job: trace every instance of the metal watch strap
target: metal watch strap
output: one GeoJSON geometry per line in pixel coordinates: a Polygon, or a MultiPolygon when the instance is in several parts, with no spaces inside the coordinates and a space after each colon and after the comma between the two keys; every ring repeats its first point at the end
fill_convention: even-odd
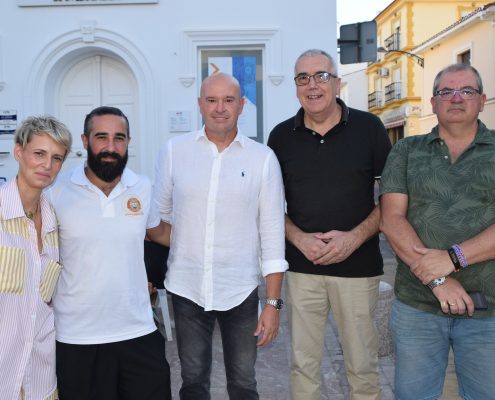
{"type": "Polygon", "coordinates": [[[266,300],[266,304],[268,304],[274,307],[275,309],[279,310],[283,307],[283,303],[284,304],[282,299],[271,298],[267,298],[266,300]]]}
{"type": "Polygon", "coordinates": [[[441,277],[433,280],[429,283],[426,285],[432,290],[437,287],[442,285],[445,284],[445,283],[447,279],[446,277],[441,277]]]}

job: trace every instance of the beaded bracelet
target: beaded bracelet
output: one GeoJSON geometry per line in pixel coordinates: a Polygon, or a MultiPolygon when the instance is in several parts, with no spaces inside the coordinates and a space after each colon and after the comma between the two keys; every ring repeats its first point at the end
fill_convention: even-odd
{"type": "Polygon", "coordinates": [[[453,251],[454,250],[461,267],[464,268],[465,268],[469,265],[465,256],[462,250],[459,245],[455,244],[452,247],[453,251]]]}

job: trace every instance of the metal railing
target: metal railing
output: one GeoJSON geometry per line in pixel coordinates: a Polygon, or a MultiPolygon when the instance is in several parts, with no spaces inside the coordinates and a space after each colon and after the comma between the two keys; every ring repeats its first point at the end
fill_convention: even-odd
{"type": "Polygon", "coordinates": [[[385,87],[385,103],[395,100],[397,100],[402,98],[401,93],[401,82],[393,82],[385,87]]]}
{"type": "Polygon", "coordinates": [[[398,50],[400,50],[400,34],[401,33],[397,32],[385,39],[384,44],[385,49],[389,51],[398,50]]]}
{"type": "Polygon", "coordinates": [[[383,105],[383,91],[376,91],[369,94],[368,95],[368,108],[369,110],[375,108],[382,107],[383,105]]]}

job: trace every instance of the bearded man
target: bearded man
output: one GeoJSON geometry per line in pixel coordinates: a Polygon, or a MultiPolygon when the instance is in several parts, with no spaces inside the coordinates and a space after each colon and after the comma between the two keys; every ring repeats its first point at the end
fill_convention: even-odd
{"type": "Polygon", "coordinates": [[[48,193],[56,211],[59,225],[60,257],[63,267],[53,300],[57,340],[56,359],[60,400],[96,399],[115,400],[134,399],[171,399],[169,366],[165,358],[165,342],[153,321],[144,262],[144,235],[165,245],[169,244],[170,226],[163,223],[151,200],[151,183],[146,177],[137,175],[126,167],[130,139],[128,118],[117,107],[97,107],[86,116],[82,141],[88,153],[87,161],[59,179],[48,193]]]}

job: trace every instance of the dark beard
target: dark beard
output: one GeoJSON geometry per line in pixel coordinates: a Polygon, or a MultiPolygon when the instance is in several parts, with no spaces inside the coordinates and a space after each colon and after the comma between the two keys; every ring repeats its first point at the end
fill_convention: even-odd
{"type": "Polygon", "coordinates": [[[88,142],[88,149],[87,147],[88,157],[87,162],[88,166],[95,174],[98,178],[106,182],[111,182],[123,174],[123,172],[128,160],[128,151],[122,156],[115,152],[102,152],[96,155],[92,150],[88,142]],[[117,162],[111,162],[101,161],[105,157],[113,157],[117,162]]]}

